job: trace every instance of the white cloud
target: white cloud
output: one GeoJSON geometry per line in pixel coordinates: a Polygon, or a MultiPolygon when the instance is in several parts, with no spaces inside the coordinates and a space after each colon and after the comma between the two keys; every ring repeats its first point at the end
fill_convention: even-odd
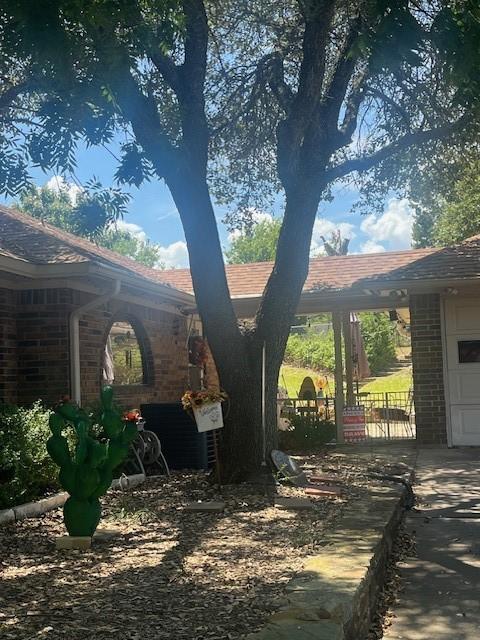
{"type": "Polygon", "coordinates": [[[360,253],[368,254],[373,253],[381,253],[386,251],[385,247],[378,243],[373,240],[368,240],[360,246],[360,253]]]}
{"type": "Polygon", "coordinates": [[[256,223],[266,222],[270,222],[273,220],[273,216],[269,213],[257,209],[253,211],[252,216],[252,220],[256,223]]]}
{"type": "Polygon", "coordinates": [[[78,196],[82,191],[82,188],[78,186],[73,183],[67,182],[62,176],[58,175],[53,175],[47,182],[45,186],[52,190],[56,192],[67,191],[68,194],[72,203],[75,204],[78,196]]]}
{"type": "Polygon", "coordinates": [[[168,268],[181,268],[189,266],[189,262],[187,246],[184,241],[177,241],[165,247],[161,246],[159,252],[159,261],[164,264],[168,268]]]}
{"type": "Polygon", "coordinates": [[[125,220],[118,220],[114,225],[118,229],[129,233],[137,238],[143,242],[147,242],[147,235],[141,226],[137,224],[124,221],[125,220]]]}
{"type": "Polygon", "coordinates": [[[336,223],[330,220],[323,218],[317,218],[314,224],[310,251],[312,255],[317,255],[323,251],[323,241],[321,237],[322,235],[328,240],[329,236],[336,230],[340,230],[342,238],[352,240],[356,235],[355,230],[354,232],[355,227],[353,224],[344,222],[336,223]]]}
{"type": "MultiPolygon", "coordinates": [[[[184,241],[176,241],[169,245],[165,246],[159,245],[159,267],[164,266],[167,268],[181,268],[189,266],[189,262],[187,246],[184,241]]],[[[116,222],[116,227],[121,230],[128,232],[144,242],[148,240],[147,234],[141,226],[137,224],[120,220],[116,222]]]]}
{"type": "Polygon", "coordinates": [[[157,221],[161,222],[171,217],[178,215],[178,213],[176,209],[173,209],[161,215],[157,218],[157,221]]]}
{"type": "Polygon", "coordinates": [[[412,237],[413,211],[407,199],[393,199],[388,202],[387,208],[383,214],[379,215],[368,215],[362,222],[360,226],[361,230],[368,236],[370,236],[370,241],[377,243],[384,241],[388,242],[389,249],[405,249],[410,248],[412,237]]]}
{"type": "Polygon", "coordinates": [[[243,235],[242,231],[238,229],[235,229],[229,233],[227,237],[228,241],[231,242],[236,239],[242,236],[243,235]]]}

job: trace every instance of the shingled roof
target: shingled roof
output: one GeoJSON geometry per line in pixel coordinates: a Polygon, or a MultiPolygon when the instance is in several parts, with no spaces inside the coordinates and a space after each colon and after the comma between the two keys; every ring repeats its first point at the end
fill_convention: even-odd
{"type": "Polygon", "coordinates": [[[159,285],[167,286],[174,290],[174,285],[164,281],[160,276],[160,271],[143,265],[131,259],[99,246],[84,238],[76,236],[38,219],[17,210],[0,205],[0,255],[35,265],[68,265],[82,263],[90,263],[112,267],[131,276],[136,276],[159,285]]]}
{"type": "MultiPolygon", "coordinates": [[[[367,254],[355,254],[344,256],[325,256],[311,259],[308,276],[303,289],[303,293],[317,291],[332,292],[349,289],[365,280],[381,277],[390,280],[390,275],[408,267],[415,269],[415,265],[427,257],[436,254],[439,249],[423,249],[367,254]]],[[[232,298],[261,296],[273,267],[273,262],[262,262],[236,265],[227,265],[226,269],[228,282],[232,298]]],[[[161,273],[161,278],[178,288],[189,292],[193,291],[190,273],[188,269],[167,270],[161,273]]]]}
{"type": "Polygon", "coordinates": [[[368,278],[368,283],[377,284],[387,279],[393,283],[428,281],[438,280],[447,281],[470,281],[480,279],[480,235],[476,235],[456,245],[431,251],[419,259],[405,265],[396,267],[385,274],[377,274],[368,278]]]}
{"type": "MultiPolygon", "coordinates": [[[[475,280],[480,278],[480,234],[450,248],[432,248],[368,254],[313,258],[310,262],[309,273],[303,289],[304,293],[320,292],[331,293],[361,289],[386,284],[441,280],[475,280]]],[[[0,205],[0,255],[38,265],[86,263],[90,262],[115,268],[153,283],[169,286],[174,289],[193,294],[192,280],[189,269],[178,269],[162,271],[147,267],[121,255],[20,212],[0,205]]],[[[237,265],[226,265],[227,277],[232,298],[252,298],[261,296],[273,267],[272,261],[237,265]]]]}

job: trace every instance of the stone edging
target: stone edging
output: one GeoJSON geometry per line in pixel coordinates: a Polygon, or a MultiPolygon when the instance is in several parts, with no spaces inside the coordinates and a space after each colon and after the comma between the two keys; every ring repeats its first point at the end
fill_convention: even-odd
{"type": "MultiPolygon", "coordinates": [[[[27,518],[37,517],[52,510],[62,506],[66,501],[69,495],[67,492],[61,492],[52,496],[37,501],[26,503],[4,510],[0,510],[0,526],[14,523],[27,518]]],[[[137,474],[129,476],[122,476],[118,479],[112,481],[111,489],[120,489],[124,490],[132,488],[144,482],[146,478],[144,474],[137,474]]]]}
{"type": "Polygon", "coordinates": [[[366,637],[375,610],[377,597],[382,586],[395,535],[404,513],[407,490],[405,486],[391,485],[371,488],[368,496],[356,501],[346,508],[344,515],[333,531],[326,539],[325,551],[309,559],[303,571],[292,579],[287,586],[286,599],[281,609],[272,615],[266,626],[258,632],[248,635],[246,640],[362,640],[366,637]]]}

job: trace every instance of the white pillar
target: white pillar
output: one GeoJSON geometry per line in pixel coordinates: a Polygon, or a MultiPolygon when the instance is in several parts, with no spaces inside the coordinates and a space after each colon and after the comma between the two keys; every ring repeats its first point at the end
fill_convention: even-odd
{"type": "Polygon", "coordinates": [[[334,336],[335,360],[335,416],[337,435],[337,443],[344,443],[343,428],[343,412],[344,404],[343,381],[342,343],[342,314],[339,310],[332,313],[332,321],[334,336]]]}
{"type": "Polygon", "coordinates": [[[346,389],[346,402],[348,406],[352,406],[354,402],[353,373],[352,343],[352,339],[350,317],[350,311],[343,311],[343,333],[345,349],[345,367],[346,389]]]}

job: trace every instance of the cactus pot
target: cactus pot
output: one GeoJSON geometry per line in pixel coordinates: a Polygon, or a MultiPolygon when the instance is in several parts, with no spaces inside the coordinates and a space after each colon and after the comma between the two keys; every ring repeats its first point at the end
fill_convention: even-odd
{"type": "Polygon", "coordinates": [[[101,506],[98,498],[82,499],[71,497],[65,503],[63,511],[65,525],[70,536],[82,537],[83,535],[92,537],[99,523],[101,515],[101,506]]]}

